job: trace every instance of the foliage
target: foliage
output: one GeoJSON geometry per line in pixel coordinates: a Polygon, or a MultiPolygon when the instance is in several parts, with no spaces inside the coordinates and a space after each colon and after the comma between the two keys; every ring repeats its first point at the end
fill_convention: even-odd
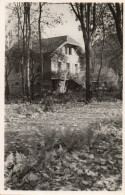
{"type": "Polygon", "coordinates": [[[67,70],[58,70],[57,72],[55,71],[51,72],[51,74],[52,78],[62,80],[66,80],[67,76],[67,72],[68,74],[67,70]]]}
{"type": "Polygon", "coordinates": [[[60,79],[65,80],[66,78],[67,82],[69,80],[71,80],[75,82],[79,85],[84,86],[85,84],[85,80],[84,76],[82,76],[78,74],[74,74],[70,73],[65,70],[63,70],[56,72],[52,72],[51,75],[52,78],[56,79],[60,79]]]}
{"type": "MultiPolygon", "coordinates": [[[[123,4],[118,3],[112,4],[114,3],[101,3],[103,4],[95,3],[70,3],[72,10],[80,24],[79,28],[82,32],[85,45],[86,65],[86,94],[89,100],[90,88],[90,61],[93,60],[91,55],[89,55],[90,51],[90,47],[94,45],[99,41],[100,43],[99,47],[102,48],[102,41],[104,36],[104,32],[105,30],[105,34],[107,41],[107,42],[104,47],[105,47],[104,52],[97,47],[97,55],[99,54],[95,63],[97,63],[97,61],[101,61],[103,55],[104,53],[104,58],[106,61],[106,66],[108,65],[114,69],[116,71],[118,71],[119,63],[121,68],[122,61],[123,33],[123,4]],[[111,36],[116,39],[111,39],[111,36]],[[110,42],[113,40],[113,43],[110,42]],[[117,34],[117,39],[116,37],[117,34]]],[[[96,58],[96,52],[94,55],[94,62],[96,58]]]]}
{"type": "MultiPolygon", "coordinates": [[[[19,45],[18,47],[18,43],[14,44],[10,49],[6,50],[6,54],[5,54],[9,62],[10,59],[10,64],[13,64],[14,61],[15,65],[19,62],[21,66],[22,62],[23,50],[22,41],[19,41],[19,45]]],[[[35,52],[34,50],[30,49],[30,53],[31,61],[32,61],[37,64],[34,64],[38,66],[39,62],[39,53],[35,52]]],[[[25,62],[26,60],[26,53],[25,55],[25,62]]]]}
{"type": "MultiPolygon", "coordinates": [[[[14,70],[16,66],[19,66],[19,73],[20,77],[22,76],[21,72],[21,68],[23,64],[22,65],[23,52],[22,41],[20,41],[18,47],[18,44],[15,44],[13,47],[6,51],[6,55],[7,61],[6,65],[7,73],[9,73],[8,75],[9,77],[10,71],[14,70]]],[[[39,53],[36,53],[34,50],[30,49],[30,72],[31,70],[30,75],[30,82],[33,82],[34,83],[36,78],[39,76],[38,73],[35,72],[38,67],[39,69],[40,65],[40,60],[39,53]]],[[[24,69],[23,72],[24,70],[24,75],[26,75],[26,52],[24,57],[25,65],[23,69],[24,69]]]]}
{"type": "Polygon", "coordinates": [[[52,61],[53,60],[56,64],[58,61],[62,61],[64,63],[68,62],[67,61],[67,57],[62,51],[62,49],[59,49],[53,53],[52,61]]]}
{"type": "Polygon", "coordinates": [[[6,105],[6,111],[5,122],[6,126],[5,135],[5,188],[15,190],[74,190],[94,190],[98,191],[103,190],[121,190],[121,182],[122,180],[121,176],[122,162],[121,148],[122,144],[121,129],[122,125],[121,114],[121,102],[114,102],[116,103],[106,102],[98,103],[94,102],[88,105],[82,104],[74,104],[70,102],[71,106],[67,108],[64,104],[58,108],[56,112],[43,112],[44,107],[40,104],[35,104],[29,105],[29,103],[23,104],[18,104],[6,105]]]}
{"type": "Polygon", "coordinates": [[[52,97],[47,95],[46,93],[44,96],[43,102],[42,102],[44,105],[44,110],[42,110],[46,112],[47,111],[52,111],[53,113],[53,102],[54,104],[53,99],[52,97]]]}
{"type": "Polygon", "coordinates": [[[121,48],[123,51],[123,3],[118,3],[112,4],[114,3],[108,3],[108,6],[111,12],[115,22],[115,24],[118,40],[121,48]]]}
{"type": "MultiPolygon", "coordinates": [[[[13,3],[8,3],[6,6],[8,16],[6,22],[6,46],[10,48],[15,42],[18,42],[18,39],[22,39],[23,35],[23,31],[24,19],[23,15],[24,13],[24,3],[19,3],[21,2],[16,3],[12,2],[13,3]]],[[[55,23],[57,25],[61,23],[61,13],[60,15],[55,12],[54,16],[53,13],[51,11],[51,4],[46,3],[42,3],[41,6],[42,6],[41,21],[41,28],[42,34],[43,34],[47,33],[45,32],[46,28],[47,28],[55,27],[55,23]]],[[[32,3],[34,2],[30,3],[31,9],[30,24],[31,22],[31,37],[35,39],[36,37],[38,40],[38,28],[35,27],[38,26],[39,14],[39,3],[32,3]]]]}
{"type": "MultiPolygon", "coordinates": [[[[56,23],[56,24],[60,23],[60,16],[57,16],[55,12],[56,18],[53,15],[50,10],[47,3],[37,3],[27,2],[22,3],[18,2],[16,3],[8,3],[6,7],[6,8],[8,12],[9,19],[6,20],[6,48],[10,48],[12,46],[16,43],[18,45],[18,49],[19,51],[20,43],[20,39],[22,43],[21,46],[22,46],[21,50],[23,50],[18,52],[17,53],[22,56],[18,56],[21,57],[21,61],[18,59],[20,62],[21,66],[22,90],[22,95],[24,99],[25,91],[25,87],[26,85],[26,90],[27,98],[30,102],[34,97],[34,83],[36,79],[36,78],[40,76],[40,74],[35,75],[34,72],[34,59],[31,59],[31,54],[33,38],[34,40],[37,36],[38,41],[39,39],[40,47],[39,52],[37,51],[33,53],[39,53],[37,57],[39,56],[39,65],[38,65],[41,69],[41,74],[43,74],[43,60],[41,52],[41,34],[45,29],[47,25],[47,27],[52,26],[56,23]],[[39,33],[39,37],[38,39],[38,35],[39,33]],[[38,26],[38,28],[35,27],[38,26]]],[[[8,84],[7,82],[7,86],[9,87],[8,84]]]]}
{"type": "Polygon", "coordinates": [[[77,83],[83,87],[85,87],[85,76],[82,76],[78,74],[71,74],[70,72],[67,76],[68,79],[71,80],[75,81],[77,83]]]}
{"type": "MultiPolygon", "coordinates": [[[[107,88],[111,88],[118,89],[118,76],[116,74],[113,69],[105,66],[103,66],[101,72],[100,78],[100,82],[107,82],[107,88]]],[[[92,80],[96,80],[97,78],[99,67],[99,65],[96,65],[94,71],[94,73],[91,73],[91,76],[92,80]]]]}
{"type": "MultiPolygon", "coordinates": [[[[121,50],[119,46],[118,41],[116,35],[117,34],[108,34],[110,35],[106,35],[103,51],[103,66],[106,66],[113,69],[114,70],[116,74],[121,73],[122,73],[122,67],[123,61],[122,57],[123,58],[121,50]]],[[[94,69],[94,65],[100,64],[101,62],[101,51],[102,43],[101,39],[98,39],[94,44],[92,48],[92,66],[94,69]]]]}

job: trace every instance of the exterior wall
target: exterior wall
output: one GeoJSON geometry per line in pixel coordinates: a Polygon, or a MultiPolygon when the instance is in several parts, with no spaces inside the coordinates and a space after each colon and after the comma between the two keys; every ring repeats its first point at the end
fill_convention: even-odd
{"type": "Polygon", "coordinates": [[[44,73],[51,72],[51,58],[50,54],[44,54],[43,58],[44,56],[44,60],[43,69],[44,73]]]}
{"type": "MultiPolygon", "coordinates": [[[[21,73],[16,73],[15,72],[15,67],[12,68],[14,69],[12,69],[8,78],[9,88],[11,96],[12,95],[21,95],[22,91],[22,82],[21,73]]],[[[50,74],[51,70],[51,66],[50,62],[51,64],[50,56],[48,55],[44,55],[44,65],[43,70],[44,68],[44,73],[45,75],[48,71],[50,74]]],[[[41,76],[37,77],[37,78],[34,83],[34,94],[39,94],[41,91],[41,76]]],[[[50,78],[46,78],[48,79],[44,79],[43,84],[43,88],[51,88],[51,82],[50,78]]],[[[37,71],[35,70],[34,70],[35,72],[37,71]]],[[[18,71],[20,72],[20,70],[18,71]]]]}
{"type": "Polygon", "coordinates": [[[22,86],[21,81],[22,83],[21,79],[21,75],[19,73],[15,74],[14,71],[14,69],[13,68],[11,72],[10,73],[10,74],[8,78],[8,81],[10,93],[12,95],[21,95],[22,91],[22,86]]]}
{"type": "Polygon", "coordinates": [[[70,56],[68,52],[66,55],[65,50],[65,46],[62,47],[62,53],[65,54],[66,58],[67,58],[66,62],[64,62],[60,59],[56,61],[53,60],[54,56],[51,60],[51,70],[57,72],[58,70],[58,62],[61,62],[61,70],[67,70],[67,62],[68,64],[69,62],[70,66],[69,72],[73,74],[81,72],[80,71],[80,58],[78,54],[77,55],[76,50],[73,46],[67,45],[67,47],[71,47],[72,49],[72,53],[70,56]],[[75,65],[77,65],[77,69],[78,69],[76,73],[76,69],[75,65]]]}
{"type": "MultiPolygon", "coordinates": [[[[8,78],[9,88],[11,96],[12,95],[21,95],[22,93],[22,81],[21,74],[17,73],[19,74],[15,74],[11,73],[10,74],[8,78]]],[[[38,77],[37,78],[34,83],[34,94],[39,94],[41,91],[41,81],[40,76],[38,77]]]]}
{"type": "Polygon", "coordinates": [[[43,87],[43,88],[47,89],[51,89],[52,88],[51,75],[51,58],[50,54],[45,54],[44,56],[44,60],[43,71],[44,75],[43,84],[42,83],[43,87]]]}
{"type": "MultiPolygon", "coordinates": [[[[72,49],[72,53],[70,56],[69,53],[65,54],[65,46],[62,47],[62,53],[66,56],[66,60],[65,62],[61,61],[58,57],[57,61],[54,61],[50,54],[44,54],[43,59],[44,57],[44,63],[43,67],[44,73],[44,78],[42,82],[41,81],[41,76],[37,78],[34,84],[34,95],[35,93],[37,94],[41,92],[41,85],[43,85],[43,88],[46,89],[52,89],[52,87],[51,72],[53,71],[57,72],[58,70],[58,62],[61,62],[61,69],[63,70],[67,70],[67,63],[71,64],[70,65],[69,73],[75,74],[76,72],[75,64],[77,64],[78,68],[77,73],[81,73],[80,72],[80,58],[76,51],[75,47],[68,44],[66,45],[69,49],[70,46],[72,49]]],[[[13,68],[8,78],[8,80],[10,92],[11,95],[21,95],[22,91],[22,83],[21,74],[19,73],[15,73],[15,68],[13,68]]]]}

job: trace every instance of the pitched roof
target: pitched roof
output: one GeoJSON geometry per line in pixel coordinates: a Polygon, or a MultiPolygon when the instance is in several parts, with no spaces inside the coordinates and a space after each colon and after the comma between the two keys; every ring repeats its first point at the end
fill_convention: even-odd
{"type": "MultiPolygon", "coordinates": [[[[80,44],[70,37],[68,36],[58,36],[60,37],[55,37],[43,39],[41,41],[42,52],[44,53],[48,52],[46,53],[50,52],[51,53],[53,52],[59,47],[63,44],[66,43],[76,46],[81,48],[80,44]]],[[[35,42],[34,40],[32,44],[33,48],[33,49],[37,50],[39,49],[38,45],[39,43],[38,41],[40,40],[36,40],[35,42]]]]}
{"type": "MultiPolygon", "coordinates": [[[[53,37],[51,38],[42,39],[41,42],[42,53],[52,53],[57,49],[63,44],[68,43],[66,44],[70,44],[78,48],[77,50],[82,54],[84,53],[83,49],[78,42],[77,42],[69,36],[66,35],[66,36],[53,37]]],[[[32,50],[37,53],[39,53],[39,41],[37,38],[36,40],[32,40],[32,50]]],[[[18,42],[16,42],[11,48],[6,50],[7,51],[13,50],[14,49],[18,49],[18,42]]],[[[20,43],[19,46],[21,50],[23,46],[23,41],[21,40],[20,39],[20,43]]]]}

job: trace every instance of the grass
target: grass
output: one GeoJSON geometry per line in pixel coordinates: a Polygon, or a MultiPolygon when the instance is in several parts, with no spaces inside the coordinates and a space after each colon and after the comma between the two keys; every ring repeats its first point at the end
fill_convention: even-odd
{"type": "MultiPolygon", "coordinates": [[[[73,162],[73,153],[74,155],[78,154],[78,163],[77,167],[79,167],[80,162],[80,158],[88,159],[87,161],[95,164],[97,159],[103,158],[105,160],[110,157],[112,159],[115,153],[121,154],[121,142],[122,136],[121,132],[122,124],[122,104],[121,100],[116,102],[93,102],[87,105],[83,103],[73,102],[68,102],[65,104],[55,104],[53,108],[53,112],[43,112],[44,108],[41,103],[37,104],[10,104],[6,105],[5,116],[5,159],[7,159],[8,155],[12,153],[17,153],[25,155],[32,165],[35,159],[38,165],[39,158],[46,159],[45,166],[46,174],[48,174],[47,167],[51,170],[53,166],[52,175],[49,175],[50,178],[57,177],[57,171],[53,171],[57,165],[54,165],[54,162],[58,164],[61,159],[61,165],[58,165],[60,169],[64,170],[64,163],[66,167],[68,163],[67,158],[70,158],[70,161],[73,162]],[[95,155],[95,159],[91,159],[91,155],[95,155]],[[89,156],[85,157],[84,155],[86,151],[89,156]],[[120,145],[113,145],[117,142],[120,145]],[[101,149],[105,153],[101,154],[101,149]],[[82,153],[84,157],[79,157],[82,153]],[[105,150],[107,146],[107,151],[105,150]],[[52,161],[53,157],[55,159],[52,161]]],[[[30,187],[23,187],[25,189],[34,189],[36,188],[42,190],[55,190],[54,183],[56,181],[56,189],[60,191],[63,180],[58,175],[58,179],[60,179],[59,186],[57,185],[56,178],[46,184],[46,176],[42,182],[47,186],[40,187],[39,181],[36,186],[31,185],[30,187]]],[[[83,186],[79,186],[78,181],[71,181],[72,176],[71,171],[68,180],[72,186],[71,190],[84,190],[88,189],[92,190],[96,189],[100,190],[100,187],[91,179],[93,184],[88,187],[85,186],[85,184],[80,184],[83,186]]],[[[120,183],[121,179],[118,179],[117,184],[115,187],[108,186],[106,189],[110,188],[115,190],[120,189],[120,183]]],[[[118,175],[118,170],[121,165],[114,160],[113,162],[116,166],[116,170],[115,175],[118,175]]],[[[78,178],[82,180],[83,176],[82,174],[78,178]]],[[[65,189],[67,189],[67,184],[63,184],[65,189]]],[[[77,170],[80,175],[80,170],[84,168],[80,168],[77,170]]],[[[8,186],[13,188],[9,182],[8,186]]],[[[86,168],[90,166],[89,162],[86,168]]],[[[66,171],[70,170],[69,166],[66,171]]],[[[88,184],[91,183],[88,179],[88,184]]],[[[40,173],[40,167],[39,169],[38,173],[40,173]]],[[[19,189],[17,186],[14,188],[19,189]]],[[[115,174],[112,172],[109,174],[115,174]]],[[[39,174],[39,175],[41,179],[41,174],[39,174]]],[[[104,191],[104,186],[102,188],[104,191]]],[[[99,179],[99,176],[96,177],[99,179]]],[[[97,170],[94,172],[98,172],[97,170]]],[[[22,186],[20,187],[22,190],[22,186]]],[[[121,173],[121,167],[120,170],[121,173]]]]}

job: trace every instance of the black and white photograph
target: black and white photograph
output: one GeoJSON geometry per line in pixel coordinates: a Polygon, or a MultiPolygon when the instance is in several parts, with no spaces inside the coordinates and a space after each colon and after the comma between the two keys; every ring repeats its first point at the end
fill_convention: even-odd
{"type": "Polygon", "coordinates": [[[123,94],[123,2],[106,2],[104,3],[91,1],[61,2],[35,2],[30,1],[26,2],[21,1],[17,2],[8,1],[5,5],[5,32],[4,95],[4,191],[10,190],[11,191],[123,191],[123,185],[123,94]]]}

